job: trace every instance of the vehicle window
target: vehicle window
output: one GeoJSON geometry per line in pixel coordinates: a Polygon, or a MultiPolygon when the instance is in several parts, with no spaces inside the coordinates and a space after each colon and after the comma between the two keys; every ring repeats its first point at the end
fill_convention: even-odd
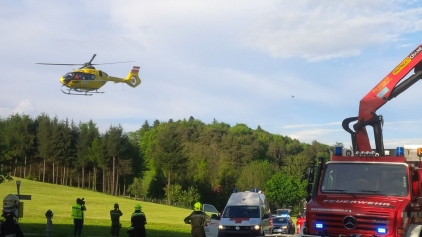
{"type": "Polygon", "coordinates": [[[212,205],[204,204],[203,207],[205,213],[210,216],[213,214],[219,215],[219,213],[217,209],[213,206],[212,205]]]}
{"type": "Polygon", "coordinates": [[[224,211],[223,216],[223,218],[260,218],[259,206],[227,206],[224,211]]]}
{"type": "Polygon", "coordinates": [[[327,166],[325,171],[321,188],[321,191],[325,193],[331,192],[342,193],[376,194],[400,196],[406,196],[408,192],[406,165],[374,164],[350,163],[347,164],[330,163],[327,166]]]}
{"type": "Polygon", "coordinates": [[[273,218],[273,223],[288,223],[288,219],[286,218],[273,218]]]}
{"type": "Polygon", "coordinates": [[[65,80],[69,80],[73,79],[74,75],[71,71],[70,73],[67,73],[63,76],[65,80]]]}
{"type": "Polygon", "coordinates": [[[284,216],[282,215],[286,216],[289,215],[289,210],[277,210],[277,216],[284,216]]]}

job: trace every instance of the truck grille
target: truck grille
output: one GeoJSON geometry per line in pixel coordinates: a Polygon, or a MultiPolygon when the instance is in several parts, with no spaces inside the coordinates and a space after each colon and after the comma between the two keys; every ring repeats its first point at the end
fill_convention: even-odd
{"type": "Polygon", "coordinates": [[[389,212],[373,211],[367,211],[365,214],[373,216],[384,217],[389,217],[390,215],[390,213],[389,212]]]}
{"type": "MultiPolygon", "coordinates": [[[[370,236],[376,234],[377,228],[382,227],[387,228],[388,222],[388,218],[385,218],[389,215],[383,215],[384,217],[377,215],[361,215],[333,214],[328,214],[326,213],[322,214],[316,214],[315,222],[324,224],[324,230],[318,230],[317,228],[318,234],[322,234],[330,236],[338,236],[341,234],[355,234],[366,235],[370,236]],[[350,221],[347,221],[351,219],[355,219],[352,224],[350,221]],[[346,221],[345,220],[346,217],[350,217],[346,221]]],[[[388,230],[390,234],[392,230],[388,230]]],[[[312,222],[311,225],[314,225],[312,222]]],[[[314,226],[311,228],[314,229],[314,226]]]]}

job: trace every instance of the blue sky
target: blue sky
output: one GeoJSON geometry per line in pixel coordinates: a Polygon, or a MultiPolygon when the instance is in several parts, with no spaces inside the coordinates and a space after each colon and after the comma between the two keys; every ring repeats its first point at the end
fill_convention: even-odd
{"type": "MultiPolygon", "coordinates": [[[[349,134],[342,129],[341,123],[345,118],[357,116],[359,102],[373,87],[422,42],[422,3],[418,1],[357,0],[353,1],[312,0],[286,1],[219,0],[209,1],[198,0],[110,1],[101,0],[83,1],[9,1],[0,2],[0,110],[0,116],[4,118],[14,113],[24,113],[35,117],[41,113],[86,122],[92,119],[103,132],[111,125],[121,124],[126,131],[138,130],[146,119],[151,123],[156,119],[160,121],[187,119],[191,116],[206,123],[211,123],[213,119],[233,125],[243,123],[254,129],[259,125],[266,131],[291,137],[309,143],[315,140],[330,145],[342,141],[347,147],[351,144],[349,134]],[[89,97],[63,95],[59,77],[72,70],[72,66],[46,66],[34,64],[38,62],[65,63],[83,63],[89,61],[94,53],[98,54],[93,63],[124,61],[136,61],[132,63],[96,66],[110,75],[124,77],[134,65],[141,66],[140,75],[142,83],[137,89],[120,84],[107,83],[101,90],[106,93],[89,97]]],[[[422,83],[419,82],[376,112],[384,116],[384,140],[386,149],[406,144],[422,144],[422,114],[419,103],[422,99],[422,83]]]]}

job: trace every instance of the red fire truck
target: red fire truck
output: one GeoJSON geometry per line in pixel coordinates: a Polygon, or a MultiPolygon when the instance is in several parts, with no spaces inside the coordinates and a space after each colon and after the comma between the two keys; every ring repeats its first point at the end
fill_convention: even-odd
{"type": "Polygon", "coordinates": [[[402,146],[395,149],[384,149],[382,131],[383,117],[376,114],[377,109],[393,98],[397,96],[422,78],[422,45],[419,45],[366,95],[360,102],[358,117],[346,118],[342,124],[343,128],[350,133],[352,141],[352,150],[346,150],[340,146],[334,149],[331,161],[325,162],[321,157],[315,173],[311,168],[308,177],[306,219],[299,236],[377,237],[418,237],[422,235],[422,146],[402,146]],[[375,148],[371,147],[366,127],[372,126],[375,148]],[[353,130],[348,125],[354,121],[353,130]]]}

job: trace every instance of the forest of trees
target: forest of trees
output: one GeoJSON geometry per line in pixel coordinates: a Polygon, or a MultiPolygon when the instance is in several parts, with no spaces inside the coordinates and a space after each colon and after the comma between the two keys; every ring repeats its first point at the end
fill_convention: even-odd
{"type": "Polygon", "coordinates": [[[76,123],[68,119],[63,120],[43,114],[35,118],[21,114],[14,114],[7,118],[0,118],[0,183],[13,176],[62,185],[79,187],[118,196],[131,194],[142,198],[165,199],[170,203],[177,202],[193,203],[195,201],[212,204],[219,208],[223,207],[234,188],[241,190],[248,190],[258,188],[264,191],[274,207],[297,206],[305,196],[306,176],[308,168],[316,163],[317,157],[329,158],[330,146],[314,141],[310,145],[286,136],[271,134],[258,126],[255,130],[241,123],[234,126],[214,120],[211,124],[206,124],[192,117],[183,120],[163,122],[155,120],[151,126],[146,120],[138,131],[125,132],[121,125],[111,125],[104,133],[100,133],[94,121],[76,123]],[[154,176],[147,186],[147,190],[141,190],[146,171],[153,172],[154,176]]]}

